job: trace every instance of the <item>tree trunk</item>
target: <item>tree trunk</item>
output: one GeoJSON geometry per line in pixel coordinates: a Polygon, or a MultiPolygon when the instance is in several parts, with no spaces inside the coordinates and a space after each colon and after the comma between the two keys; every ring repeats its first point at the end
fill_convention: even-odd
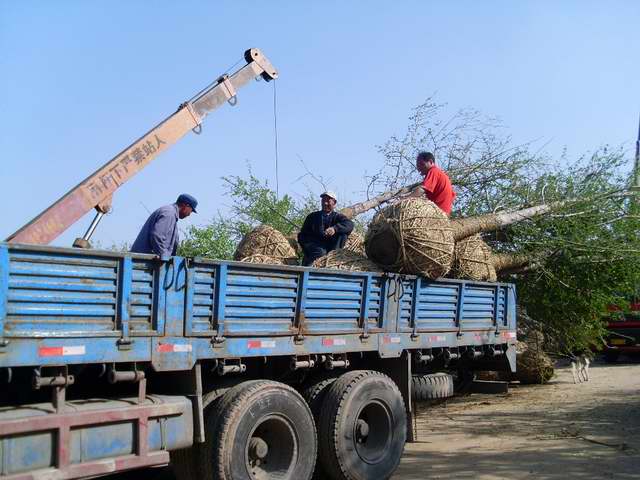
{"type": "Polygon", "coordinates": [[[462,219],[455,219],[451,221],[455,240],[457,241],[478,233],[496,230],[514,223],[547,213],[553,209],[558,208],[566,204],[566,202],[556,202],[549,204],[544,204],[531,207],[520,210],[481,215],[462,219]]]}
{"type": "Polygon", "coordinates": [[[529,256],[521,254],[499,253],[493,253],[491,257],[491,261],[497,273],[499,273],[505,270],[519,269],[526,266],[531,262],[531,258],[529,256]]]}
{"type": "Polygon", "coordinates": [[[350,218],[354,217],[379,206],[401,195],[404,195],[409,193],[423,182],[418,182],[393,191],[385,192],[377,196],[365,201],[357,203],[339,210],[339,212],[350,218]]]}

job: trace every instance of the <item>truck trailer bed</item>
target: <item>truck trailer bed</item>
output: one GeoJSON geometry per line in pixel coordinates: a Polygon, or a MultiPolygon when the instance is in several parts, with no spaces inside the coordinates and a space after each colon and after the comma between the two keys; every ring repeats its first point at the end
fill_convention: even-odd
{"type": "Polygon", "coordinates": [[[148,255],[0,244],[0,367],[40,366],[64,364],[151,362],[156,371],[191,369],[197,360],[282,355],[288,356],[377,350],[382,358],[399,356],[403,350],[508,343],[515,341],[515,288],[509,284],[442,279],[434,281],[412,276],[263,265],[175,257],[163,265],[148,255]]]}
{"type": "MultiPolygon", "coordinates": [[[[195,478],[192,472],[211,460],[200,447],[222,452],[235,468],[260,468],[264,478],[311,479],[318,449],[329,466],[353,453],[364,441],[328,452],[318,438],[335,427],[326,422],[353,421],[360,434],[385,440],[371,441],[376,461],[344,460],[363,479],[390,475],[397,465],[406,439],[410,440],[412,368],[423,373],[449,371],[467,374],[475,369],[515,368],[515,290],[512,284],[443,279],[435,281],[413,276],[266,265],[176,257],[162,263],[149,255],[0,243],[0,480],[75,479],[167,463],[171,458],[179,480],[195,478]],[[369,393],[354,400],[358,415],[317,417],[319,396],[330,384],[334,400],[322,406],[324,412],[339,408],[338,400],[362,388],[369,393]],[[215,418],[251,423],[252,435],[238,440],[240,449],[221,439],[239,430],[230,423],[211,431],[215,418]],[[307,452],[291,458],[285,478],[267,460],[287,457],[286,449],[307,452]],[[289,443],[268,435],[269,428],[288,433],[289,443]],[[374,420],[383,412],[390,417],[387,423],[374,420]]],[[[218,478],[208,466],[202,480],[218,478]]]]}

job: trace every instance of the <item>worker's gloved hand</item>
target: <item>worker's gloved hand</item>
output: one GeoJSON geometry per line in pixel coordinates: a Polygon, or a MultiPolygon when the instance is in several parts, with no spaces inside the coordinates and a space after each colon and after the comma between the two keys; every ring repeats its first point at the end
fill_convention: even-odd
{"type": "Polygon", "coordinates": [[[335,235],[336,231],[334,227],[330,227],[326,229],[324,233],[325,233],[325,236],[330,237],[334,235],[335,235]]]}

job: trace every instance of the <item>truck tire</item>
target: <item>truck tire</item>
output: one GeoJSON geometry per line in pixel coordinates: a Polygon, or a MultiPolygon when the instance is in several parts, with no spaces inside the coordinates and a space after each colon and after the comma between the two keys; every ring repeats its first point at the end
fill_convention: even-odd
{"type": "MultiPolygon", "coordinates": [[[[171,467],[177,480],[190,480],[203,478],[202,465],[202,454],[203,444],[195,444],[189,448],[171,451],[170,456],[171,467]]],[[[203,405],[205,409],[205,415],[211,414],[211,410],[215,410],[217,403],[224,393],[230,389],[232,385],[227,385],[211,390],[203,395],[203,405]]],[[[208,435],[205,431],[205,438],[207,439],[208,435]]],[[[213,413],[214,416],[218,413],[213,413]]]]}
{"type": "Polygon", "coordinates": [[[301,391],[301,394],[309,406],[317,425],[318,423],[322,404],[325,395],[329,387],[338,377],[338,376],[334,374],[332,375],[324,375],[319,377],[304,385],[301,391]]]}
{"type": "Polygon", "coordinates": [[[337,379],[329,388],[325,396],[319,426],[319,457],[322,467],[333,480],[346,480],[387,479],[394,473],[400,461],[406,440],[407,424],[405,405],[400,392],[395,383],[387,376],[379,372],[359,370],[346,373],[337,379]]]}
{"type": "Polygon", "coordinates": [[[454,396],[454,381],[452,376],[446,373],[435,373],[423,375],[413,375],[412,380],[412,399],[416,401],[424,401],[442,399],[448,398],[454,396]]]}
{"type": "Polygon", "coordinates": [[[312,414],[304,399],[291,387],[274,381],[256,380],[244,382],[226,392],[218,402],[214,411],[205,418],[207,438],[202,450],[203,480],[248,480],[257,478],[261,480],[309,480],[313,472],[317,451],[316,429],[312,414]]]}
{"type": "MultiPolygon", "coordinates": [[[[303,387],[301,393],[303,397],[309,406],[315,421],[316,425],[319,425],[321,412],[324,399],[329,387],[333,384],[338,377],[337,375],[332,373],[328,375],[324,375],[317,377],[303,387]]],[[[313,477],[314,480],[323,480],[328,477],[322,466],[319,461],[316,461],[313,477]]]]}

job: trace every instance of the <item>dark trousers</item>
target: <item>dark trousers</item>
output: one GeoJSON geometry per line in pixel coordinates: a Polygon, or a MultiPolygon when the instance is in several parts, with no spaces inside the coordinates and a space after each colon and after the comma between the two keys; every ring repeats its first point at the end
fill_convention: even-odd
{"type": "Polygon", "coordinates": [[[307,242],[303,246],[304,256],[302,266],[309,266],[317,259],[325,255],[330,251],[344,247],[348,236],[348,234],[336,234],[333,236],[325,239],[307,242]]]}

